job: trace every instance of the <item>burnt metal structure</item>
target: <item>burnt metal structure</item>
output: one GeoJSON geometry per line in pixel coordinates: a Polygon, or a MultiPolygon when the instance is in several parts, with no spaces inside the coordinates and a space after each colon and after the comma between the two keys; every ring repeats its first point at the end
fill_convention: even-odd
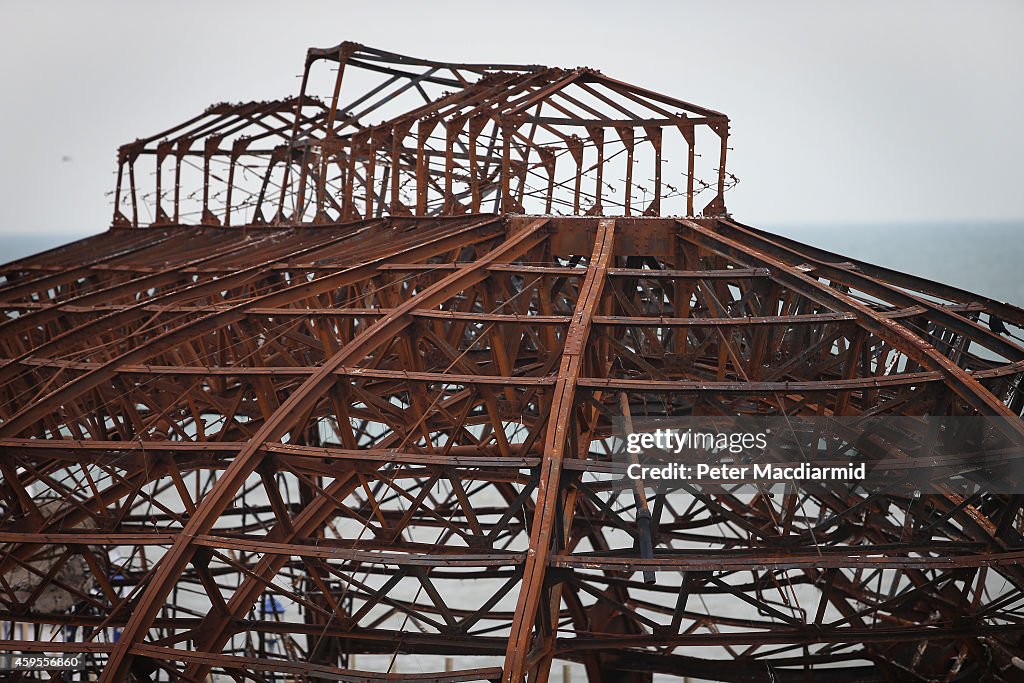
{"type": "Polygon", "coordinates": [[[0,650],[88,652],[81,680],[546,681],[566,662],[592,682],[646,681],[661,673],[724,681],[1022,680],[1012,658],[1024,649],[1024,582],[1021,495],[881,495],[815,487],[785,495],[685,492],[620,494],[600,478],[615,415],[993,415],[1023,433],[1024,310],[962,290],[847,258],[741,224],[726,214],[728,117],[713,111],[611,79],[592,69],[439,63],[345,43],[309,53],[297,98],[215,106],[182,125],[120,148],[113,225],[107,232],[2,266],[0,341],[0,650]]]}

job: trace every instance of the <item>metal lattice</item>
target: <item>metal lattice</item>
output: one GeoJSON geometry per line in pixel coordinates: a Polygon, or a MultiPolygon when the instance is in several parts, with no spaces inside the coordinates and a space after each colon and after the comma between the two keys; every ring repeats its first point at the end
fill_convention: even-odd
{"type": "Polygon", "coordinates": [[[994,415],[1023,433],[1024,310],[964,291],[850,259],[740,224],[725,213],[727,120],[724,115],[611,79],[590,69],[444,64],[348,44],[310,52],[298,98],[214,107],[181,126],[121,148],[114,226],[102,234],[3,266],[0,385],[0,650],[88,652],[89,664],[76,680],[290,680],[546,681],[565,662],[590,681],[643,681],[658,673],[731,681],[876,680],[1023,680],[1010,659],[1023,649],[1021,495],[909,496],[813,490],[780,498],[754,493],[620,495],[594,478],[616,415],[994,415]],[[703,134],[716,160],[702,178],[696,147],[703,134]],[[329,74],[324,97],[314,98],[318,69],[329,74]],[[693,207],[703,189],[710,195],[700,216],[693,207]]]}

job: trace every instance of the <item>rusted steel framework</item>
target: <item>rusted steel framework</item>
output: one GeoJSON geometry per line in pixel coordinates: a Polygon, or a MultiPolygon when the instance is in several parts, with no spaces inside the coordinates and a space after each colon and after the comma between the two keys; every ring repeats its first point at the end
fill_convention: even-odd
{"type": "Polygon", "coordinates": [[[405,57],[345,42],[336,48],[308,51],[300,95],[292,100],[217,105],[179,126],[120,148],[114,222],[115,226],[190,222],[208,225],[324,223],[388,216],[449,216],[486,212],[504,213],[653,215],[695,213],[694,204],[705,189],[712,195],[704,212],[724,212],[723,192],[736,181],[725,172],[729,121],[723,114],[621,82],[585,67],[570,70],[533,66],[449,64],[405,57]],[[699,164],[698,141],[711,161],[708,169],[699,164]]]}
{"type": "Polygon", "coordinates": [[[814,486],[786,496],[680,490],[624,496],[601,478],[614,416],[759,415],[994,415],[1021,432],[1024,310],[976,294],[850,259],[740,224],[724,213],[726,118],[717,113],[623,84],[588,69],[440,64],[347,44],[310,52],[298,99],[216,107],[169,132],[122,147],[115,226],[99,235],[3,266],[0,385],[0,650],[86,651],[99,681],[148,680],[546,681],[566,661],[590,681],[644,681],[659,673],[727,681],[1022,680],[1012,661],[1024,642],[1021,496],[985,492],[881,495],[814,486]],[[703,217],[695,215],[694,134],[707,127],[718,161],[703,217]],[[670,134],[682,141],[683,180],[670,184],[661,154],[670,134]],[[313,67],[336,67],[328,97],[312,97],[313,67]],[[141,192],[138,168],[143,157],[156,158],[155,191],[141,192]],[[366,123],[368,114],[390,107],[385,123],[366,123]],[[640,172],[642,145],[656,165],[640,172]],[[198,173],[199,184],[184,185],[185,167],[198,173]],[[360,69],[374,79],[347,86],[360,69]]]}

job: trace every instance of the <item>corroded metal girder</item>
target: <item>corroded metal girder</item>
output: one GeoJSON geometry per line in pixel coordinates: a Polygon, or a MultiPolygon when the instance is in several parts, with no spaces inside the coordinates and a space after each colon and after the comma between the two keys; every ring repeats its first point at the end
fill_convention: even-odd
{"type": "Polygon", "coordinates": [[[121,174],[132,178],[138,158],[175,161],[174,190],[157,189],[153,226],[120,213],[108,232],[2,266],[0,276],[0,650],[87,652],[98,680],[299,680],[546,681],[557,663],[580,667],[590,681],[646,681],[657,673],[731,681],[804,681],[820,669],[836,680],[1022,680],[1012,661],[1024,643],[1021,496],[990,492],[911,495],[809,487],[798,495],[670,490],[625,496],[602,480],[615,416],[997,416],[1021,432],[1024,310],[961,290],[859,262],[740,224],[724,213],[724,116],[580,69],[442,64],[345,44],[309,53],[300,97],[273,103],[219,106],[185,125],[122,149],[121,174]],[[723,155],[707,216],[694,215],[692,182],[674,210],[662,188],[641,203],[631,187],[641,131],[657,156],[670,129],[689,145],[701,125],[721,139],[723,155]],[[523,178],[564,168],[553,158],[570,160],[571,175],[540,188],[541,216],[520,213],[530,195],[523,178]],[[181,167],[200,165],[201,211],[186,220],[181,167]],[[630,158],[618,207],[601,190],[614,154],[630,158]],[[212,181],[245,174],[257,178],[252,196],[228,182],[228,200],[217,206],[212,181]],[[312,99],[315,67],[337,66],[327,97],[312,99]],[[422,100],[371,126],[364,116],[410,96],[422,100]],[[573,126],[586,134],[561,138],[566,156],[535,136],[573,126]],[[209,169],[223,157],[228,176],[209,169]]]}

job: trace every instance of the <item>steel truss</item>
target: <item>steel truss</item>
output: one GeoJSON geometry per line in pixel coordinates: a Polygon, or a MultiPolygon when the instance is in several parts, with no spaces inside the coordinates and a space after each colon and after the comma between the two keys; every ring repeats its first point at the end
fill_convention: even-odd
{"type": "Polygon", "coordinates": [[[624,84],[587,69],[441,64],[347,44],[310,52],[298,99],[214,107],[187,124],[121,148],[115,226],[105,233],[3,266],[0,385],[0,650],[86,651],[98,680],[315,680],[546,681],[556,663],[572,662],[592,681],[646,681],[655,673],[731,681],[804,681],[821,668],[831,680],[1023,680],[1010,659],[1024,648],[1021,495],[881,495],[818,487],[782,496],[678,490],[647,496],[622,494],[599,478],[615,416],[750,415],[1002,415],[1023,434],[1024,310],[961,290],[840,256],[738,223],[725,213],[727,119],[718,113],[624,84]],[[709,130],[718,158],[704,215],[696,215],[695,129],[709,130]],[[681,190],[668,190],[661,145],[678,135],[686,162],[681,190]],[[331,96],[310,95],[315,67],[337,67],[331,96]],[[155,190],[144,198],[135,165],[150,155],[156,160],[155,190]],[[633,186],[642,144],[655,164],[646,194],[633,186]],[[606,189],[613,157],[626,162],[615,203],[606,189]],[[360,70],[375,75],[346,97],[341,80],[360,70]],[[401,104],[402,110],[381,124],[365,124],[367,114],[401,104]],[[181,173],[191,165],[201,182],[186,187],[181,173]],[[138,214],[147,201],[154,220],[144,230],[138,214]],[[200,201],[188,215],[186,188],[200,201]]]}

